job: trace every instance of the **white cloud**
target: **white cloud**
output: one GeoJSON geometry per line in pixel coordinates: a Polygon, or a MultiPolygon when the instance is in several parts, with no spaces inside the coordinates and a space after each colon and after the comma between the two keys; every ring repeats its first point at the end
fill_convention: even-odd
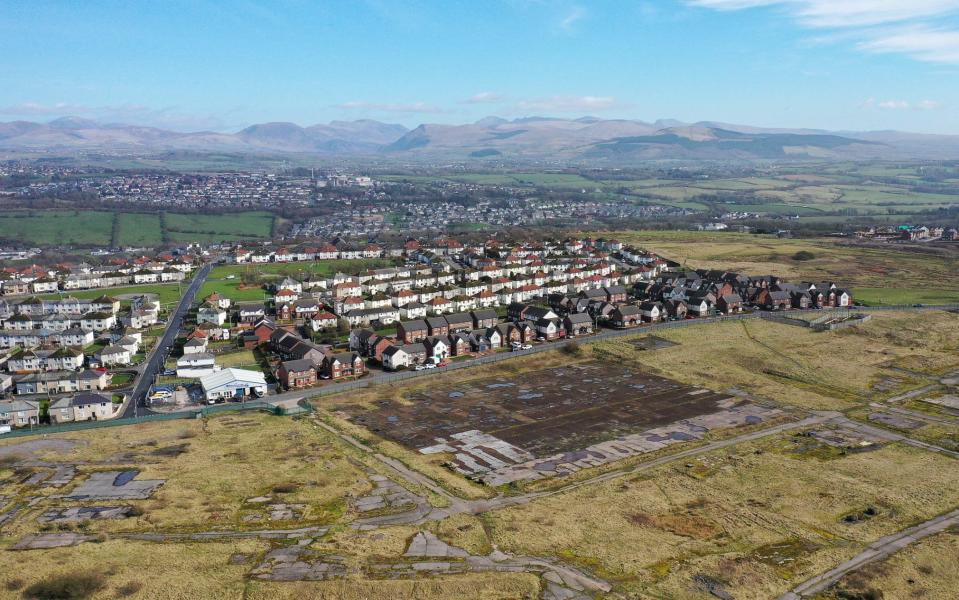
{"type": "Polygon", "coordinates": [[[443,108],[423,102],[403,103],[388,103],[357,101],[352,101],[335,105],[336,108],[360,110],[405,113],[439,113],[446,112],[443,108]]]}
{"type": "Polygon", "coordinates": [[[860,49],[871,52],[904,54],[923,61],[950,63],[959,63],[959,30],[936,27],[938,22],[959,12],[959,0],[686,0],[689,5],[718,10],[730,11],[773,6],[793,18],[806,27],[840,30],[852,35],[860,49]]]}
{"type": "Polygon", "coordinates": [[[578,113],[607,110],[622,107],[621,103],[614,97],[602,96],[555,96],[546,98],[522,100],[516,104],[516,108],[521,111],[563,112],[578,113]]]}
{"type": "Polygon", "coordinates": [[[502,102],[505,98],[503,95],[495,92],[487,91],[486,91],[475,94],[462,102],[466,104],[489,104],[502,102]]]}
{"type": "Polygon", "coordinates": [[[566,31],[571,31],[573,27],[576,23],[584,18],[588,14],[584,8],[575,5],[560,22],[560,28],[566,31]]]}
{"type": "Polygon", "coordinates": [[[868,109],[893,110],[907,110],[924,111],[937,110],[943,108],[943,103],[936,101],[927,99],[915,102],[899,99],[877,100],[874,98],[870,98],[861,104],[861,108],[868,109]]]}

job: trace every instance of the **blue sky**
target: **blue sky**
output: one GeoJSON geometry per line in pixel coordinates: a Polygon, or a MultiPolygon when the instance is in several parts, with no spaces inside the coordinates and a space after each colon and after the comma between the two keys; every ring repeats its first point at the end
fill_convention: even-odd
{"type": "Polygon", "coordinates": [[[491,115],[509,117],[540,115],[725,121],[765,126],[826,128],[844,130],[889,129],[959,134],[959,0],[660,0],[652,1],[451,0],[255,1],[103,1],[63,2],[0,0],[0,121],[19,119],[43,121],[65,115],[191,130],[234,130],[253,122],[290,121],[305,125],[337,119],[371,118],[413,126],[423,122],[460,123],[491,115]]]}

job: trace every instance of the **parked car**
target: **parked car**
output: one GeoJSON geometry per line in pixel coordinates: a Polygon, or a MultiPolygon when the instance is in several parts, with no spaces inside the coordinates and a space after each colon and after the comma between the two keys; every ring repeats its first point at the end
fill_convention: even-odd
{"type": "Polygon", "coordinates": [[[426,369],[427,367],[428,366],[421,364],[419,364],[414,367],[415,372],[416,371],[421,371],[426,369]]]}
{"type": "Polygon", "coordinates": [[[533,346],[532,345],[527,343],[528,344],[523,344],[521,347],[521,349],[526,350],[532,349],[533,346]]]}

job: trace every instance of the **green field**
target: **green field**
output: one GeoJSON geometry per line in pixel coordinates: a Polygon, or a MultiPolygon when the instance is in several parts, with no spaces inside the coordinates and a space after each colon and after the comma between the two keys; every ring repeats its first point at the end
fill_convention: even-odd
{"type": "Polygon", "coordinates": [[[154,247],[162,244],[162,233],[159,216],[155,214],[135,213],[118,213],[117,217],[119,221],[119,236],[116,245],[123,246],[139,246],[154,247]]]}
{"type": "Polygon", "coordinates": [[[100,211],[74,211],[68,210],[24,211],[16,210],[0,215],[0,239],[41,246],[63,244],[88,245],[106,245],[110,243],[113,220],[112,213],[100,211]]]}
{"type": "Polygon", "coordinates": [[[66,296],[70,296],[81,299],[92,299],[105,295],[121,299],[122,304],[123,297],[142,294],[155,294],[163,307],[167,307],[179,301],[182,296],[181,292],[186,289],[188,282],[184,281],[179,285],[175,283],[134,285],[75,291],[67,291],[59,293],[40,295],[41,298],[54,298],[66,296]]]}
{"type": "Polygon", "coordinates": [[[164,222],[169,243],[211,242],[265,239],[270,237],[275,217],[270,213],[263,211],[218,215],[203,215],[167,213],[163,219],[155,213],[117,212],[86,210],[11,210],[0,216],[0,240],[40,246],[52,246],[64,244],[82,246],[137,246],[156,247],[164,242],[164,222]],[[114,218],[117,222],[116,239],[114,239],[114,218]]]}
{"type": "Polygon", "coordinates": [[[201,300],[216,291],[234,301],[261,301],[267,298],[266,292],[258,285],[244,284],[244,278],[249,282],[267,283],[287,276],[300,280],[311,276],[327,277],[341,271],[350,274],[355,274],[368,269],[392,266],[396,263],[389,259],[359,259],[355,260],[331,260],[303,262],[232,265],[222,265],[213,268],[197,296],[201,300]]]}
{"type": "Polygon", "coordinates": [[[200,242],[213,240],[232,241],[268,238],[271,233],[274,216],[269,212],[258,211],[245,213],[214,215],[179,214],[169,213],[165,215],[165,224],[171,240],[176,243],[200,242]]]}

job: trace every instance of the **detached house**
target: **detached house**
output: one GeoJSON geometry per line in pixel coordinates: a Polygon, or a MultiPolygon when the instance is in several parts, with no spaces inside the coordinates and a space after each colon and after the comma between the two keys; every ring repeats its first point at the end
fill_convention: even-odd
{"type": "Polygon", "coordinates": [[[359,376],[365,373],[365,364],[361,356],[355,352],[342,352],[334,354],[328,355],[323,362],[321,367],[324,373],[330,378],[335,380],[343,377],[352,376],[359,376]]]}
{"type": "Polygon", "coordinates": [[[614,327],[621,328],[629,328],[638,326],[642,320],[642,312],[637,305],[617,305],[610,314],[609,320],[614,327]]]}
{"type": "Polygon", "coordinates": [[[317,380],[316,370],[312,361],[305,359],[299,359],[282,362],[277,373],[277,377],[284,386],[288,389],[307,387],[315,384],[317,380]]]}

